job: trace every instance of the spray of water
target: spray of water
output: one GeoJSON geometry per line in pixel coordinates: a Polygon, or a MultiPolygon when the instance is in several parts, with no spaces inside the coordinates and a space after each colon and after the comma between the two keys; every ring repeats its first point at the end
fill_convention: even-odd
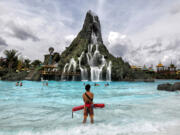
{"type": "Polygon", "coordinates": [[[64,67],[63,72],[61,76],[61,80],[65,80],[67,78],[63,75],[66,73],[67,68],[69,64],[70,63],[66,63],[64,67]]]}
{"type": "Polygon", "coordinates": [[[88,80],[88,75],[87,68],[86,67],[82,67],[81,64],[82,57],[84,56],[84,52],[82,52],[80,57],[78,59],[79,63],[79,67],[81,71],[81,80],[88,80]]]}

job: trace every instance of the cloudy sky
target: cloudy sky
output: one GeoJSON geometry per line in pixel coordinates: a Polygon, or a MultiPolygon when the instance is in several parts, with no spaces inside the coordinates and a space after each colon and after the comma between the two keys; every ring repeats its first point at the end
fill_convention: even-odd
{"type": "Polygon", "coordinates": [[[154,66],[161,61],[163,64],[168,65],[172,62],[180,67],[180,0],[0,0],[0,56],[3,56],[3,50],[8,49],[16,49],[26,58],[43,60],[43,55],[48,52],[48,48],[51,46],[55,48],[55,51],[62,52],[71,42],[78,33],[82,27],[86,12],[90,9],[98,15],[102,26],[102,32],[104,43],[112,54],[116,56],[122,56],[124,60],[136,65],[149,65],[153,64],[154,66]]]}

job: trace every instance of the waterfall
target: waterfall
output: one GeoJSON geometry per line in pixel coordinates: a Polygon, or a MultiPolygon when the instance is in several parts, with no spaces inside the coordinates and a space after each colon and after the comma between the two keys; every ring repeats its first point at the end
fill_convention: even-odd
{"type": "Polygon", "coordinates": [[[69,64],[70,63],[66,63],[64,67],[63,72],[64,74],[66,71],[66,69],[69,64]]]}
{"type": "MultiPolygon", "coordinates": [[[[73,73],[76,73],[76,67],[77,65],[75,60],[73,59],[75,58],[71,58],[68,68],[68,74],[70,71],[72,66],[73,68],[73,73]]],[[[75,76],[73,74],[73,80],[75,80],[75,76]]]]}
{"type": "Polygon", "coordinates": [[[107,66],[106,79],[107,81],[111,81],[111,72],[112,62],[110,60],[107,66]]]}
{"type": "Polygon", "coordinates": [[[81,79],[82,81],[85,80],[83,81],[88,80],[88,76],[87,69],[86,68],[82,69],[84,68],[80,68],[81,72],[81,79]]]}
{"type": "Polygon", "coordinates": [[[102,80],[102,70],[105,65],[106,65],[106,61],[103,55],[101,55],[98,49],[99,47],[99,45],[97,41],[97,37],[94,32],[92,32],[91,37],[92,44],[89,44],[88,49],[88,53],[86,55],[88,62],[88,63],[90,67],[91,81],[98,81],[102,80]],[[96,49],[93,55],[92,49],[95,45],[96,49]]]}
{"type": "Polygon", "coordinates": [[[63,69],[63,72],[61,76],[61,80],[65,80],[65,78],[64,74],[66,71],[67,67],[69,64],[70,63],[66,63],[63,69]]]}
{"type": "Polygon", "coordinates": [[[68,73],[70,71],[72,66],[73,66],[73,71],[75,74],[76,70],[76,66],[77,66],[75,59],[74,61],[74,58],[71,58],[68,69],[68,73]]]}
{"type": "Polygon", "coordinates": [[[88,80],[88,76],[87,69],[86,67],[82,67],[81,64],[82,57],[84,56],[84,52],[82,52],[80,57],[78,59],[79,63],[79,67],[81,71],[81,80],[88,80]]]}
{"type": "Polygon", "coordinates": [[[81,75],[81,80],[86,80],[90,79],[92,81],[100,81],[104,79],[105,80],[111,81],[111,65],[112,65],[111,61],[106,62],[108,61],[104,58],[106,56],[102,55],[105,53],[109,53],[104,49],[99,47],[103,47],[103,43],[101,35],[101,28],[99,20],[97,15],[90,10],[87,15],[86,17],[90,17],[89,16],[89,14],[91,19],[87,19],[84,23],[82,31],[84,30],[85,33],[80,33],[80,40],[77,40],[77,44],[75,43],[73,48],[78,50],[74,52],[74,58],[72,58],[69,62],[69,63],[68,67],[65,68],[66,72],[71,72],[72,70],[72,65],[74,74],[76,71],[76,62],[78,66],[78,72],[80,69],[81,75]],[[78,55],[78,61],[75,61],[75,59],[78,55]],[[87,41],[89,43],[87,47],[86,45],[87,41]],[[81,38],[84,39],[86,40],[84,41],[83,39],[81,43],[81,38]],[[80,53],[80,50],[84,50],[82,51],[80,53]],[[85,43],[83,46],[82,43],[85,43]],[[102,54],[100,52],[104,53],[102,54]],[[80,47],[82,48],[77,48],[80,47]],[[105,52],[102,51],[104,50],[105,52]]]}

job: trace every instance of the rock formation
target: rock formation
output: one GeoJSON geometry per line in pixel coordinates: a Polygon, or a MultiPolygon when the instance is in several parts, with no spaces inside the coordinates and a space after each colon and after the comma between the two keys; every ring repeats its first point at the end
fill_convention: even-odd
{"type": "Polygon", "coordinates": [[[172,89],[172,90],[176,91],[174,90],[180,90],[180,82],[177,82],[173,84],[172,89]]]}
{"type": "Polygon", "coordinates": [[[121,57],[117,58],[110,54],[106,47],[103,43],[101,32],[101,27],[100,22],[98,16],[91,11],[88,11],[86,15],[82,30],[79,32],[77,36],[61,55],[61,59],[59,62],[59,69],[63,72],[80,72],[81,74],[81,80],[90,80],[95,81],[102,80],[106,80],[110,81],[112,77],[112,80],[121,80],[130,76],[130,72],[131,72],[129,64],[123,61],[121,57]]]}
{"type": "Polygon", "coordinates": [[[175,91],[180,90],[180,82],[177,82],[173,84],[167,83],[163,84],[159,84],[157,88],[159,90],[171,91],[175,91]]]}
{"type": "Polygon", "coordinates": [[[172,88],[172,84],[168,83],[164,84],[159,84],[157,88],[159,90],[173,91],[172,88]]]}

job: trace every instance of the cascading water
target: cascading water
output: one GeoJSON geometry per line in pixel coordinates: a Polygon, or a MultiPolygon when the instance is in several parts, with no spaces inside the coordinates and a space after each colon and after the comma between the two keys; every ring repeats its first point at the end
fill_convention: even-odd
{"type": "Polygon", "coordinates": [[[65,80],[66,79],[64,75],[66,71],[67,67],[69,64],[70,63],[66,63],[64,67],[63,72],[61,76],[61,80],[65,80]]]}
{"type": "Polygon", "coordinates": [[[82,67],[81,64],[82,57],[84,56],[84,52],[82,52],[80,57],[78,59],[79,63],[79,67],[81,71],[81,80],[88,80],[88,75],[87,68],[86,67],[82,67]]]}
{"type": "MultiPolygon", "coordinates": [[[[75,58],[71,58],[70,63],[66,63],[63,70],[62,77],[61,75],[61,80],[63,80],[68,79],[63,75],[67,72],[68,73],[70,73],[71,69],[72,66],[73,70],[73,73],[77,72],[76,71],[76,69],[77,65],[75,60],[73,59],[75,58]]],[[[75,76],[73,74],[73,80],[75,80],[75,76]]]]}
{"type": "Polygon", "coordinates": [[[110,60],[107,66],[106,79],[107,81],[111,81],[111,70],[112,62],[110,60]]]}
{"type": "Polygon", "coordinates": [[[75,60],[73,59],[75,58],[71,58],[68,69],[68,73],[70,71],[72,66],[73,66],[73,72],[76,72],[76,67],[77,65],[75,60]]]}
{"type": "Polygon", "coordinates": [[[91,35],[91,39],[92,45],[91,43],[88,47],[88,52],[86,56],[87,56],[88,63],[90,67],[91,77],[91,81],[97,81],[102,80],[102,70],[105,65],[106,65],[106,61],[103,55],[100,54],[98,49],[99,45],[97,41],[97,37],[93,31],[91,35]],[[96,48],[94,53],[93,55],[93,50],[91,49],[95,46],[96,48]]]}
{"type": "MultiPolygon", "coordinates": [[[[68,69],[68,74],[70,71],[72,66],[73,68],[73,73],[77,72],[76,71],[76,67],[77,65],[75,60],[73,59],[75,58],[71,58],[68,69]]],[[[75,76],[73,74],[73,80],[75,80],[75,76]]]]}

